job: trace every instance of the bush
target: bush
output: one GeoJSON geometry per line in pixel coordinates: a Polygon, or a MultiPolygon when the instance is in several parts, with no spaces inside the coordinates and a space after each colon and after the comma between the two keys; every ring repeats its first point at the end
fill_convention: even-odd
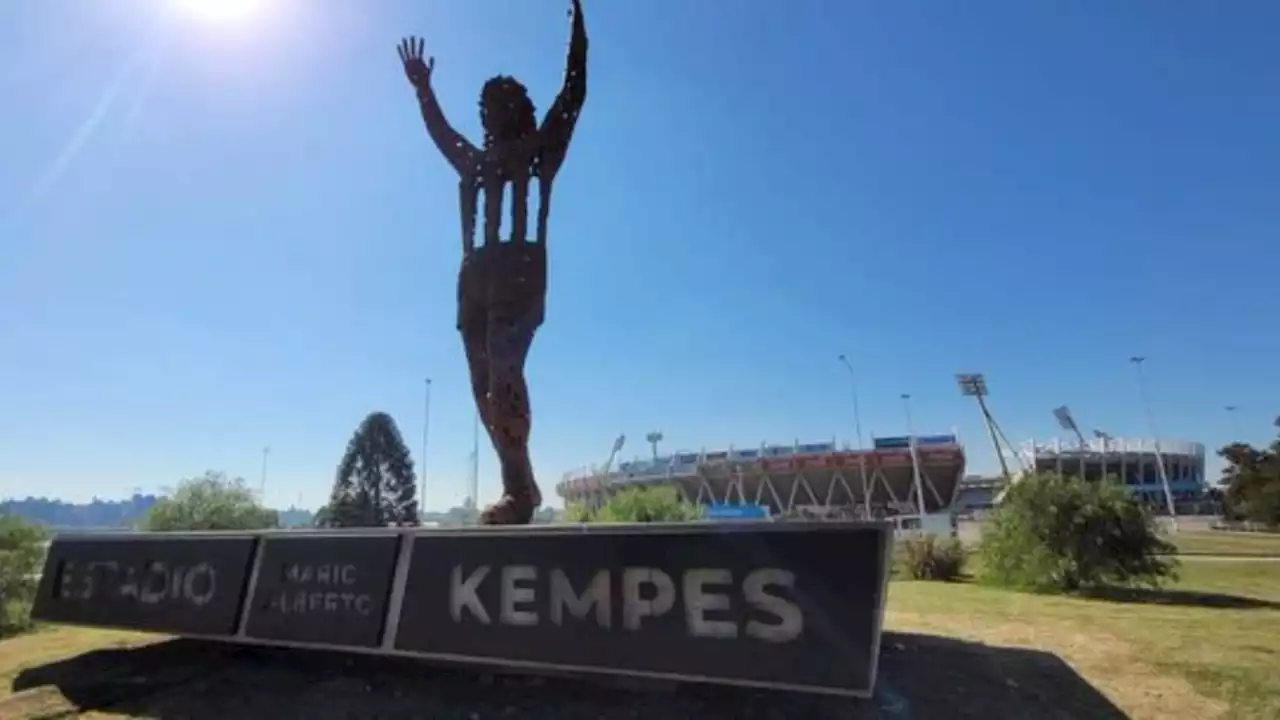
{"type": "Polygon", "coordinates": [[[162,498],[149,510],[145,523],[145,530],[154,531],[256,530],[277,527],[278,521],[276,513],[262,507],[242,479],[229,479],[222,473],[211,471],[200,477],[183,480],[171,497],[162,498]]]}
{"type": "Polygon", "coordinates": [[[947,537],[942,537],[932,534],[925,534],[911,537],[896,543],[895,556],[896,573],[914,580],[957,581],[962,577],[967,559],[967,551],[958,539],[947,537]]]}
{"type": "Polygon", "coordinates": [[[701,516],[701,508],[685,501],[677,489],[669,486],[637,486],[621,490],[599,509],[593,510],[583,505],[573,504],[566,507],[565,519],[570,522],[613,522],[617,523],[652,522],[680,522],[696,520],[701,516]]]}
{"type": "Polygon", "coordinates": [[[1175,547],[1161,538],[1151,514],[1113,478],[1095,482],[1049,473],[1031,474],[1011,487],[984,529],[980,552],[983,578],[998,585],[1043,591],[1070,592],[1112,585],[1159,587],[1166,578],[1176,578],[1175,547]]]}
{"type": "Polygon", "coordinates": [[[43,528],[25,521],[15,516],[0,516],[0,639],[31,628],[30,609],[36,593],[45,553],[44,543],[47,537],[43,528]]]}

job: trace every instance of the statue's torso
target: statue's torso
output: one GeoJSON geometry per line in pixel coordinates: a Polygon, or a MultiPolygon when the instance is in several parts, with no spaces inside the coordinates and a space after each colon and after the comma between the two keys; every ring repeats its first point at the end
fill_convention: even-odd
{"type": "Polygon", "coordinates": [[[538,212],[535,239],[528,238],[528,195],[532,185],[538,184],[541,206],[549,201],[550,185],[547,180],[534,178],[535,148],[506,147],[483,153],[472,174],[461,177],[460,197],[463,220],[464,255],[459,274],[459,327],[477,312],[511,321],[517,319],[538,324],[543,320],[547,284],[546,211],[538,212]],[[483,243],[476,245],[476,216],[483,196],[483,243]],[[511,194],[509,222],[503,228],[502,203],[504,191],[511,194]],[[500,229],[509,232],[503,239],[500,229]]]}

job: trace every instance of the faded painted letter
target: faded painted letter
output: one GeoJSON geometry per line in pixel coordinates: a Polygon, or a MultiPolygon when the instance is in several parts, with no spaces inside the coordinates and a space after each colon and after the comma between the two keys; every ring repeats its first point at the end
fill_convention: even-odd
{"type": "Polygon", "coordinates": [[[517,583],[535,581],[537,577],[537,568],[532,566],[503,566],[501,573],[500,602],[500,622],[505,625],[518,626],[534,626],[538,624],[538,616],[536,612],[517,609],[516,605],[534,602],[536,598],[535,590],[531,587],[517,585],[517,583]]]}
{"type": "Polygon", "coordinates": [[[629,567],[623,571],[623,627],[628,630],[639,630],[643,617],[658,617],[671,610],[675,600],[675,591],[672,579],[664,572],[655,568],[629,567]],[[642,588],[647,586],[652,588],[653,598],[644,597],[642,588]]]}
{"type": "Polygon", "coordinates": [[[754,571],[747,576],[743,584],[743,591],[746,601],[756,609],[778,617],[777,623],[763,623],[753,620],[746,623],[745,630],[748,636],[765,642],[780,643],[793,641],[803,633],[804,620],[802,610],[787,598],[768,592],[770,587],[795,588],[795,574],[787,570],[767,568],[754,571]]]}
{"type": "Polygon", "coordinates": [[[687,629],[690,636],[702,638],[733,639],[737,637],[738,629],[736,622],[721,620],[709,620],[706,616],[707,611],[728,611],[732,608],[730,596],[724,593],[710,592],[706,586],[711,585],[733,586],[733,575],[728,569],[712,568],[690,569],[684,573],[682,585],[687,629]]]}
{"type": "Polygon", "coordinates": [[[485,608],[476,594],[479,586],[487,576],[490,570],[489,566],[478,566],[463,582],[461,566],[454,566],[452,573],[450,595],[450,604],[451,616],[455,622],[461,622],[463,609],[469,610],[474,617],[484,624],[490,624],[490,618],[485,608]]]}
{"type": "Polygon", "coordinates": [[[551,621],[556,625],[563,625],[564,609],[568,609],[570,615],[579,619],[585,619],[594,604],[597,625],[606,629],[611,628],[610,595],[610,573],[607,569],[597,572],[581,596],[577,595],[563,570],[556,568],[551,571],[550,582],[550,603],[551,621]]]}

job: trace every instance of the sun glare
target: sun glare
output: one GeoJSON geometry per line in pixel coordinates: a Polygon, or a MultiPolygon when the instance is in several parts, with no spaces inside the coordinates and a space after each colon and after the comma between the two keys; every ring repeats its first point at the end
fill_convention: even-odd
{"type": "Polygon", "coordinates": [[[265,0],[171,0],[175,5],[185,13],[205,21],[214,22],[233,22],[245,20],[260,11],[265,0]]]}

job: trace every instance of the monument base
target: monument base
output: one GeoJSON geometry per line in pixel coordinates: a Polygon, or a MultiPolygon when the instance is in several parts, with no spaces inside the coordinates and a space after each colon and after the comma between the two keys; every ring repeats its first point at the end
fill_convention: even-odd
{"type": "Polygon", "coordinates": [[[884,523],[695,523],[675,524],[545,525],[434,530],[400,528],[229,533],[146,533],[58,536],[51,543],[32,616],[39,621],[128,629],[245,644],[403,656],[516,670],[599,674],[869,697],[874,687],[894,535],[884,523]]]}

